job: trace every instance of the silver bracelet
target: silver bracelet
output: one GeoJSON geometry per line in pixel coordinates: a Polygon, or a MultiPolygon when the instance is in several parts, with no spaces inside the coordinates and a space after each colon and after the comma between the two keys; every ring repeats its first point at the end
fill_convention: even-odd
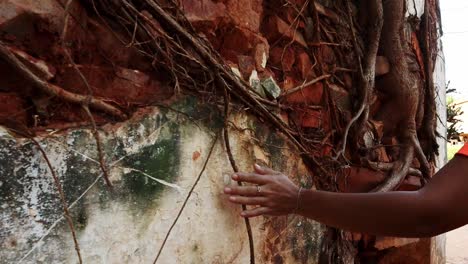
{"type": "Polygon", "coordinates": [[[300,204],[300,198],[303,187],[300,187],[298,191],[297,196],[296,207],[294,211],[294,214],[297,214],[299,210],[300,204]]]}

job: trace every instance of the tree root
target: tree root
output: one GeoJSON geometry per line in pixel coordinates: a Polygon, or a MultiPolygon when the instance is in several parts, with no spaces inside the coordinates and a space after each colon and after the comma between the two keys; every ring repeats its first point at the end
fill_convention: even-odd
{"type": "Polygon", "coordinates": [[[417,113],[420,108],[423,101],[419,99],[421,89],[420,84],[409,69],[407,61],[406,54],[409,48],[402,35],[402,29],[404,21],[405,4],[405,0],[385,1],[383,6],[385,22],[383,30],[382,46],[384,54],[389,60],[391,67],[390,72],[384,76],[381,89],[392,99],[384,105],[378,115],[378,119],[383,121],[387,127],[385,133],[397,132],[397,136],[403,147],[401,148],[398,160],[394,162],[390,176],[379,186],[372,191],[377,192],[383,192],[390,191],[398,187],[410,171],[410,167],[415,157],[420,161],[423,177],[422,182],[424,185],[426,179],[431,178],[431,170],[430,165],[421,147],[417,135],[416,128],[416,123],[417,113]]]}
{"type": "Polygon", "coordinates": [[[165,236],[164,240],[163,241],[153,262],[153,264],[156,264],[161,254],[170,235],[172,231],[180,217],[188,202],[188,201],[201,178],[211,158],[214,149],[218,140],[219,133],[216,133],[215,139],[214,139],[203,166],[196,179],[190,190],[187,195],[183,203],[181,208],[179,210],[177,215],[165,236]]]}
{"type": "Polygon", "coordinates": [[[280,99],[288,96],[289,95],[301,90],[305,87],[312,85],[318,82],[326,79],[331,77],[331,75],[330,74],[326,74],[307,82],[305,82],[301,85],[297,87],[295,87],[281,94],[278,99],[280,99]]]}
{"type": "Polygon", "coordinates": [[[140,51],[154,59],[154,63],[168,72],[172,72],[176,66],[178,78],[173,80],[177,84],[185,84],[187,89],[200,86],[196,83],[204,83],[204,88],[210,86],[212,91],[224,92],[218,87],[212,87],[213,83],[225,84],[230,94],[244,104],[248,109],[274,126],[288,138],[297,148],[303,157],[307,156],[308,162],[322,174],[328,174],[311,154],[311,150],[297,138],[298,134],[294,132],[282,120],[265,106],[247,83],[239,78],[227,67],[224,61],[211,45],[197,35],[188,21],[180,12],[173,16],[169,12],[175,12],[181,8],[176,5],[169,11],[165,11],[157,1],[145,1],[147,10],[139,12],[131,0],[123,0],[121,4],[104,1],[108,4],[103,7],[101,3],[95,6],[98,11],[127,18],[126,21],[120,21],[133,39],[135,30],[135,23],[139,23],[137,27],[145,30],[136,29],[136,37],[139,43],[145,43],[140,51]],[[177,64],[170,61],[159,60],[152,55],[151,50],[172,60],[178,59],[177,64]],[[142,12],[146,14],[137,21],[133,17],[142,16],[142,12]],[[188,64],[188,68],[183,66],[188,64]]]}
{"type": "Polygon", "coordinates": [[[75,250],[80,264],[83,263],[80,251],[80,248],[74,227],[72,218],[69,211],[64,192],[63,191],[62,187],[54,169],[53,168],[49,159],[46,153],[42,147],[34,138],[30,138],[39,149],[45,160],[48,166],[53,178],[54,182],[55,185],[59,194],[62,205],[63,206],[64,216],[70,229],[75,247],[75,250]]]}
{"type": "Polygon", "coordinates": [[[429,155],[431,161],[435,161],[435,155],[438,155],[438,151],[439,147],[437,143],[436,130],[436,106],[435,102],[436,98],[435,86],[433,77],[436,59],[438,54],[438,46],[437,39],[438,41],[437,19],[433,16],[437,16],[435,8],[438,8],[438,3],[433,0],[425,0],[424,13],[422,21],[422,26],[421,35],[419,38],[422,43],[422,50],[425,59],[424,64],[426,80],[425,84],[424,103],[424,116],[422,124],[421,138],[425,144],[422,144],[424,152],[429,155]]]}
{"type": "Polygon", "coordinates": [[[411,144],[412,144],[414,148],[415,154],[419,162],[420,162],[421,168],[422,173],[425,180],[429,180],[432,176],[432,171],[431,166],[427,158],[426,157],[418,139],[416,133],[414,133],[411,138],[411,144]]]}
{"type": "Polygon", "coordinates": [[[92,132],[93,135],[95,139],[97,152],[98,152],[98,158],[100,167],[103,174],[103,177],[106,184],[110,189],[112,186],[109,175],[107,166],[105,160],[104,151],[103,153],[101,139],[99,133],[97,129],[97,126],[93,116],[87,105],[84,105],[83,108],[91,122],[92,132]]]}
{"type": "MultiPolygon", "coordinates": [[[[382,171],[392,171],[396,165],[393,163],[388,163],[372,162],[368,162],[369,167],[375,170],[382,171]]],[[[418,169],[414,168],[409,168],[408,172],[408,176],[409,175],[420,177],[422,178],[423,176],[422,172],[418,169]]]]}
{"type": "Polygon", "coordinates": [[[65,196],[62,186],[58,177],[49,159],[47,154],[43,148],[40,144],[34,137],[34,135],[28,128],[25,127],[20,129],[7,128],[17,134],[23,137],[30,139],[39,150],[45,161],[49,169],[53,179],[53,181],[59,195],[59,198],[63,208],[64,216],[70,229],[75,249],[77,255],[78,261],[81,264],[83,263],[82,258],[80,251],[80,248],[73,222],[65,196]]]}
{"type": "MultiPolygon", "coordinates": [[[[88,81],[76,64],[73,59],[65,44],[67,22],[71,15],[69,11],[69,8],[72,1],[68,1],[64,7],[60,1],[59,3],[63,8],[65,12],[65,21],[62,32],[61,37],[61,46],[69,61],[87,89],[88,92],[85,100],[82,104],[82,108],[83,108],[91,123],[92,129],[92,133],[95,139],[98,156],[99,163],[103,176],[105,183],[110,189],[112,186],[109,175],[107,166],[105,161],[105,157],[102,148],[101,138],[97,129],[96,123],[94,118],[89,108],[93,99],[92,93],[92,89],[88,81]]],[[[74,17],[73,17],[78,24],[80,22],[74,17]]]]}
{"type": "MultiPolygon", "coordinates": [[[[430,165],[422,151],[420,144],[415,131],[408,131],[407,140],[402,147],[399,160],[398,160],[392,164],[384,164],[386,165],[377,164],[377,168],[381,168],[383,170],[387,170],[392,171],[390,175],[382,184],[375,188],[372,192],[385,192],[393,190],[401,184],[407,175],[412,175],[420,177],[422,186],[424,186],[427,181],[432,175],[430,165]],[[421,164],[421,170],[411,168],[411,165],[415,156],[421,164]]],[[[372,166],[376,164],[368,163],[372,166]]]]}
{"type": "MultiPolygon", "coordinates": [[[[229,138],[228,124],[228,120],[230,112],[229,107],[229,96],[228,91],[225,87],[223,96],[224,98],[224,126],[223,133],[224,141],[229,160],[232,168],[235,173],[240,172],[234,158],[231,148],[229,138]]],[[[252,230],[249,218],[244,218],[245,223],[249,241],[250,259],[250,264],[255,264],[255,251],[252,230]]],[[[241,205],[243,211],[246,211],[247,209],[246,205],[241,205]]],[[[238,180],[238,185],[241,186],[244,184],[238,180]]],[[[227,87],[227,85],[223,86],[227,87]]]]}
{"type": "Polygon", "coordinates": [[[369,1],[369,7],[372,11],[370,13],[372,18],[371,27],[369,31],[369,43],[364,61],[364,68],[361,61],[360,53],[356,37],[356,33],[354,32],[353,19],[351,12],[351,3],[346,0],[349,21],[353,37],[353,44],[359,65],[360,73],[360,87],[361,99],[360,108],[351,120],[346,126],[342,141],[342,146],[335,158],[336,159],[345,154],[348,137],[351,128],[355,122],[356,122],[365,114],[363,124],[367,121],[368,112],[372,90],[374,86],[375,78],[375,69],[377,54],[379,46],[383,24],[383,8],[381,0],[374,1],[374,0],[369,1]]]}
{"type": "Polygon", "coordinates": [[[91,88],[82,74],[76,66],[67,51],[65,50],[71,62],[85,83],[89,90],[87,96],[72,93],[61,88],[53,84],[47,82],[41,79],[37,76],[29,69],[8,49],[4,43],[0,41],[0,58],[2,58],[28,81],[43,92],[53,96],[59,97],[67,102],[78,104],[82,106],[91,121],[93,129],[93,134],[96,140],[99,157],[101,164],[101,168],[104,174],[104,178],[108,187],[112,186],[106,169],[99,135],[97,131],[96,124],[88,106],[92,107],[117,117],[123,120],[127,118],[126,114],[115,107],[91,96],[90,92],[91,88]]]}
{"type": "MultiPolygon", "coordinates": [[[[47,82],[43,80],[37,76],[29,69],[10,51],[2,41],[0,41],[0,57],[8,63],[14,69],[26,80],[34,86],[39,89],[43,92],[48,94],[62,99],[67,102],[80,105],[84,104],[87,100],[87,96],[77,94],[67,91],[62,88],[55,85],[47,82]]],[[[120,110],[113,106],[99,99],[92,97],[89,103],[90,107],[99,110],[123,120],[127,118],[127,115],[120,110]]]]}
{"type": "Polygon", "coordinates": [[[414,157],[414,148],[411,146],[404,146],[401,150],[400,159],[394,162],[390,176],[381,184],[370,192],[386,192],[391,191],[398,187],[403,181],[409,173],[410,167],[414,157]]]}

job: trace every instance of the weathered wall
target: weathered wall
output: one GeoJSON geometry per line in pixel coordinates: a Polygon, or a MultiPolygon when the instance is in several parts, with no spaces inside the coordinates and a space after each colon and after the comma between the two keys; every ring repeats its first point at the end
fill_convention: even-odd
{"type": "MultiPolygon", "coordinates": [[[[439,42],[440,51],[436,63],[435,74],[435,78],[437,90],[438,95],[436,103],[437,108],[437,112],[440,119],[437,123],[437,130],[440,135],[446,135],[447,131],[446,120],[447,120],[446,101],[445,86],[446,88],[445,61],[445,57],[443,53],[443,43],[439,42]]],[[[431,248],[431,264],[445,263],[446,259],[446,254],[445,245],[446,247],[445,234],[440,236],[432,239],[431,248]]],[[[440,155],[438,157],[437,164],[439,168],[443,167],[447,162],[447,144],[446,140],[442,137],[438,138],[438,143],[440,147],[439,151],[440,155]]]]}
{"type": "MultiPolygon", "coordinates": [[[[106,157],[111,167],[111,179],[115,187],[111,191],[104,185],[97,162],[94,140],[89,130],[83,129],[39,139],[57,171],[70,204],[84,263],[149,263],[153,261],[164,237],[206,160],[214,138],[213,128],[219,127],[219,117],[212,115],[213,121],[202,121],[210,116],[209,109],[196,110],[200,107],[192,99],[174,106],[179,110],[188,113],[195,121],[191,121],[182,115],[164,109],[150,108],[143,114],[138,114],[125,123],[104,127],[101,132],[106,150],[106,157]]],[[[70,233],[62,214],[62,207],[48,169],[35,145],[30,140],[16,140],[3,132],[0,140],[1,224],[0,249],[1,263],[23,262],[28,263],[72,263],[77,261],[70,233]]],[[[244,222],[238,215],[241,209],[227,202],[222,192],[224,186],[231,183],[227,175],[232,173],[223,146],[218,139],[213,153],[201,178],[171,235],[160,259],[161,263],[247,263],[249,258],[248,243],[244,222]]],[[[260,218],[252,221],[258,263],[264,263],[278,253],[277,258],[289,263],[301,262],[316,263],[321,242],[322,227],[318,224],[296,217],[279,219],[260,218]]],[[[254,132],[231,132],[234,153],[242,169],[249,170],[256,159],[270,164],[292,175],[305,175],[297,155],[290,152],[283,139],[270,132],[260,124],[242,115],[232,120],[241,128],[249,128],[254,132]],[[250,133],[254,133],[264,147],[254,143],[250,133]]]]}

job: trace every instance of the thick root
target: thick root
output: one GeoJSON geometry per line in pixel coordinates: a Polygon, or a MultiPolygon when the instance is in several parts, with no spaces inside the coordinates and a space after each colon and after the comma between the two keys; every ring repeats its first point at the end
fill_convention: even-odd
{"type": "Polygon", "coordinates": [[[372,191],[377,192],[384,192],[393,190],[398,187],[408,174],[415,155],[421,164],[421,170],[424,178],[429,178],[431,173],[430,165],[420,145],[416,132],[418,111],[421,108],[424,101],[419,99],[422,89],[421,84],[410,70],[408,64],[406,55],[409,51],[409,47],[406,42],[403,36],[403,29],[405,18],[405,0],[384,1],[384,18],[385,22],[383,31],[382,42],[382,49],[385,55],[389,60],[391,67],[389,74],[383,77],[380,89],[386,94],[389,100],[377,116],[378,120],[383,120],[386,127],[385,134],[393,136],[395,132],[397,137],[402,144],[398,160],[394,164],[390,176],[379,186],[372,191]]]}
{"type": "MultiPolygon", "coordinates": [[[[375,82],[375,69],[377,54],[381,37],[383,22],[383,6],[381,1],[373,1],[369,1],[370,14],[372,19],[369,32],[369,43],[363,63],[359,57],[359,50],[354,30],[353,33],[354,47],[358,58],[360,70],[360,93],[362,97],[360,108],[348,124],[345,129],[342,142],[342,147],[337,154],[335,160],[345,153],[349,132],[354,123],[361,119],[360,124],[365,124],[367,120],[371,95],[375,82]],[[364,118],[360,118],[364,115],[364,118]]],[[[348,14],[350,21],[351,29],[353,29],[353,20],[351,14],[350,2],[347,2],[348,10],[348,14]]]]}
{"type": "Polygon", "coordinates": [[[23,77],[38,89],[47,94],[58,97],[67,102],[82,105],[87,104],[94,109],[99,110],[123,120],[127,118],[126,114],[117,108],[99,99],[93,97],[89,98],[88,96],[72,93],[57,86],[43,80],[37,76],[29,69],[8,49],[4,43],[0,41],[0,58],[4,60],[23,77]]]}
{"type": "Polygon", "coordinates": [[[403,181],[408,174],[410,169],[410,166],[414,157],[414,149],[411,145],[404,148],[400,154],[400,160],[396,161],[393,166],[393,169],[390,176],[380,185],[370,192],[386,192],[391,191],[398,187],[403,181]]]}

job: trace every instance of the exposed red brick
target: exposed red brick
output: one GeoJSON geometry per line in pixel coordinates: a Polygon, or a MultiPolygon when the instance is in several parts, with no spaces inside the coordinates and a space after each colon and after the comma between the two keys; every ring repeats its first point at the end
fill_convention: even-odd
{"type": "MultiPolygon", "coordinates": [[[[316,83],[312,85],[305,86],[300,90],[289,95],[285,98],[286,101],[291,104],[301,104],[318,105],[321,103],[323,95],[323,84],[321,83],[316,83]]],[[[290,89],[292,88],[290,88],[287,88],[287,86],[283,86],[284,90],[286,91],[290,89]]],[[[298,87],[302,84],[300,83],[294,82],[298,87]]],[[[292,89],[293,88],[297,86],[293,86],[292,89]]]]}
{"type": "Polygon", "coordinates": [[[72,40],[80,30],[79,24],[86,24],[87,16],[82,6],[77,1],[72,1],[67,11],[74,19],[68,20],[64,29],[64,20],[65,12],[59,1],[51,0],[31,1],[5,0],[0,2],[2,6],[0,9],[0,31],[4,34],[8,34],[10,39],[14,39],[16,44],[26,47],[29,53],[39,58],[52,56],[55,47],[60,46],[58,38],[63,32],[67,42],[72,40]]]}
{"type": "Polygon", "coordinates": [[[267,44],[267,40],[260,35],[246,29],[238,27],[235,27],[228,32],[224,34],[222,49],[221,53],[225,53],[226,50],[233,51],[238,55],[251,55],[254,51],[254,49],[257,45],[262,43],[267,44]]]}
{"type": "Polygon", "coordinates": [[[319,128],[323,127],[324,120],[324,116],[322,112],[317,110],[307,109],[306,109],[299,114],[301,122],[299,123],[305,128],[319,128]]]}
{"type": "Polygon", "coordinates": [[[82,41],[90,42],[90,44],[83,47],[80,53],[75,55],[78,57],[81,64],[106,65],[110,61],[119,66],[125,68],[137,69],[143,71],[152,69],[151,63],[133,46],[129,46],[119,40],[115,33],[111,32],[106,26],[93,19],[89,19],[88,26],[88,35],[84,36],[82,41]],[[102,60],[103,55],[107,60],[102,60]],[[87,55],[82,53],[87,53],[87,55]]]}
{"type": "MultiPolygon", "coordinates": [[[[304,27],[304,23],[301,19],[297,19],[297,8],[292,6],[293,5],[285,5],[281,7],[280,16],[285,22],[291,25],[295,25],[293,26],[298,28],[296,29],[303,29],[304,27]]],[[[300,0],[295,2],[301,2],[296,4],[300,9],[304,4],[302,0],[300,0]]]]}
{"type": "Polygon", "coordinates": [[[222,20],[226,18],[226,6],[222,2],[207,0],[181,0],[181,6],[184,13],[187,18],[197,30],[203,32],[207,32],[214,31],[222,20]]]}
{"type": "Polygon", "coordinates": [[[287,49],[279,47],[275,47],[271,49],[270,50],[270,54],[269,63],[274,66],[279,67],[281,67],[284,72],[290,72],[292,69],[295,62],[295,55],[293,50],[291,49],[287,49]]]}
{"type": "Polygon", "coordinates": [[[298,44],[306,48],[308,47],[306,42],[301,32],[295,30],[295,27],[292,27],[280,18],[276,16],[270,16],[265,20],[265,24],[263,32],[266,37],[271,44],[281,39],[289,42],[293,42],[298,44]]]}
{"type": "MultiPolygon", "coordinates": [[[[116,67],[112,68],[83,65],[77,65],[87,80],[93,91],[94,96],[110,99],[122,105],[133,104],[143,104],[152,102],[167,97],[161,88],[161,84],[141,71],[116,67]]],[[[67,66],[64,70],[59,79],[59,85],[68,90],[76,93],[87,94],[87,88],[80,78],[76,71],[72,66],[67,66]]]]}
{"type": "Polygon", "coordinates": [[[227,10],[227,14],[232,20],[233,24],[240,26],[249,30],[253,32],[259,32],[264,1],[262,0],[226,0],[225,3],[227,10]]]}
{"type": "Polygon", "coordinates": [[[0,93],[0,124],[8,124],[12,122],[16,122],[20,123],[24,125],[27,124],[27,118],[26,103],[24,99],[14,93],[0,93]]]}
{"type": "Polygon", "coordinates": [[[301,76],[305,81],[306,79],[310,80],[314,77],[315,77],[312,71],[312,64],[309,56],[305,51],[301,51],[297,54],[297,58],[296,58],[298,70],[300,71],[301,75],[301,76]]]}

